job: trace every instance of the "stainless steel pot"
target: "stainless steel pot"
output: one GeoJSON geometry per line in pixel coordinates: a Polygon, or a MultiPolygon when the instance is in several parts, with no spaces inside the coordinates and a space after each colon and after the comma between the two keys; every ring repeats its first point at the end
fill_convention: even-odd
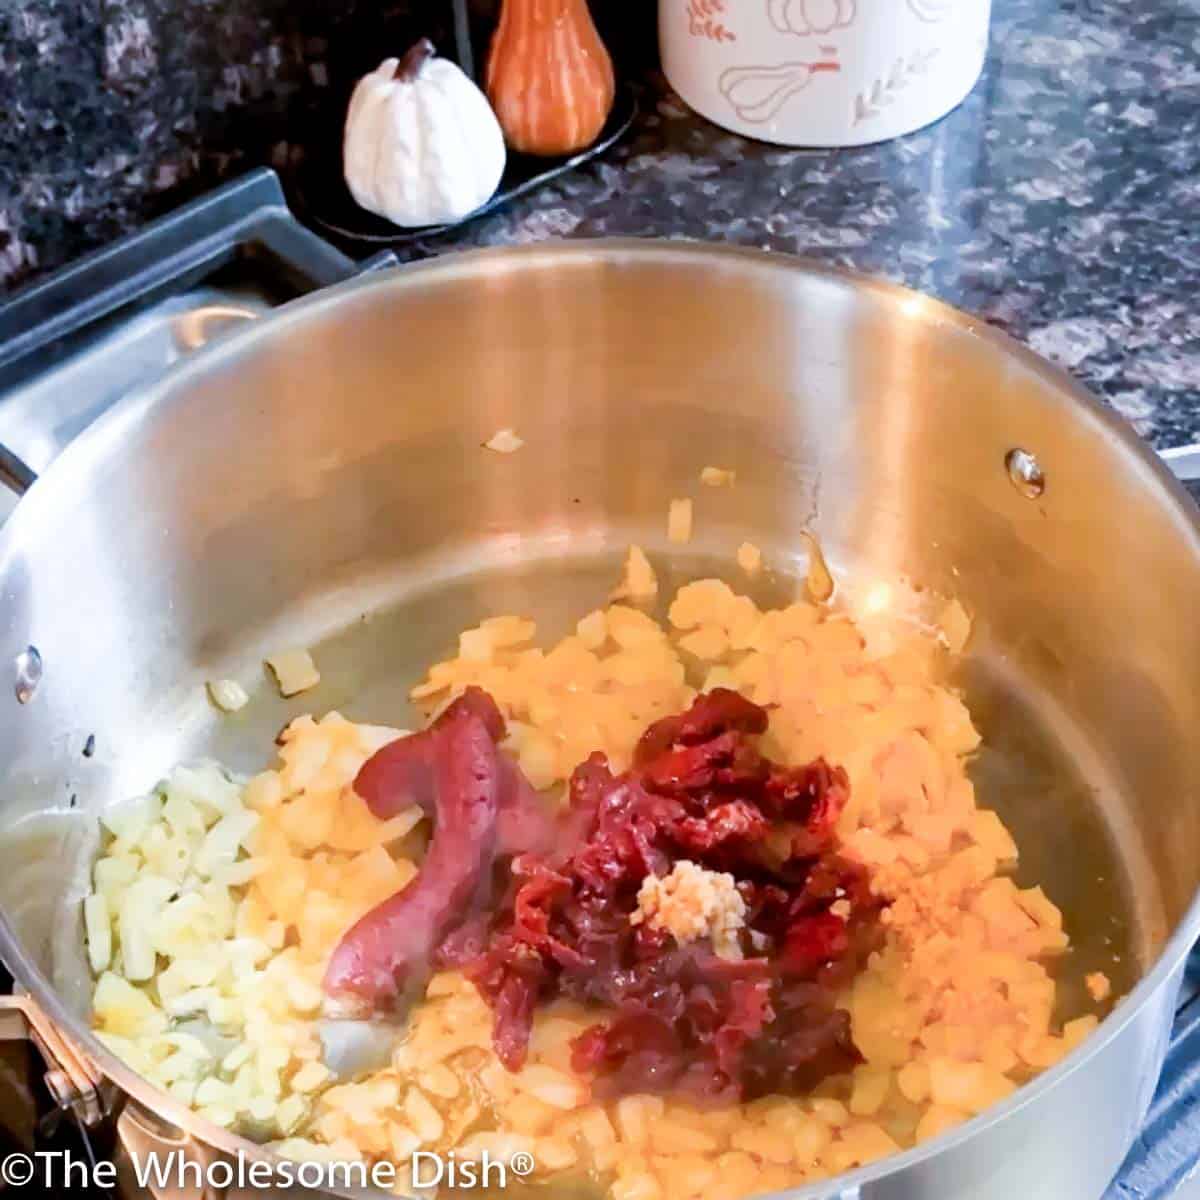
{"type": "Polygon", "coordinates": [[[813,527],[844,578],[911,580],[931,593],[958,595],[977,620],[965,686],[992,749],[979,762],[981,793],[1016,831],[1028,871],[1065,910],[1075,945],[1065,985],[1101,961],[1130,992],[1082,1049],[994,1110],[923,1147],[797,1195],[882,1200],[1094,1200],[1105,1188],[1137,1130],[1158,1075],[1183,958],[1200,929],[1200,741],[1199,522],[1184,494],[1136,437],[1065,377],[993,330],[917,294],[760,253],[682,245],[610,242],[457,255],[331,289],[237,333],[125,401],[72,444],[26,497],[0,535],[0,661],[11,674],[0,698],[4,849],[0,856],[0,954],[54,1022],[121,1090],[216,1153],[263,1153],[154,1092],[89,1034],[78,900],[98,807],[148,787],[174,762],[207,752],[246,769],[260,765],[279,724],[310,706],[401,722],[407,688],[462,626],[491,611],[528,610],[551,632],[600,597],[631,537],[664,551],[668,499],[691,493],[704,464],[737,468],[737,488],[697,497],[697,540],[672,558],[680,577],[723,562],[749,536],[782,568],[802,568],[802,530],[813,527]],[[243,715],[218,719],[202,687],[286,644],[314,645],[325,678],[318,692],[286,704],[264,683],[243,715]],[[527,445],[509,458],[479,448],[502,426],[515,427],[527,445]],[[14,663],[28,670],[36,647],[43,677],[17,701],[14,663]]]}

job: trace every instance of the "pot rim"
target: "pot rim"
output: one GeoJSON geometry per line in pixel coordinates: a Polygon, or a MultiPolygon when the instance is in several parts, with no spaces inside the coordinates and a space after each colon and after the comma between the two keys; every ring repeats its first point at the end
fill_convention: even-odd
{"type": "MultiPolygon", "coordinates": [[[[68,446],[29,491],[0,532],[0,576],[22,532],[21,510],[44,503],[56,479],[79,460],[102,457],[110,445],[120,442],[124,427],[172,393],[182,397],[188,382],[250,350],[258,340],[283,337],[362,290],[417,287],[430,276],[441,279],[565,265],[613,265],[694,259],[701,263],[744,263],[761,270],[806,275],[872,294],[933,326],[949,325],[989,344],[998,355],[1044,381],[1076,421],[1085,416],[1127,454],[1128,465],[1150,471],[1184,530],[1190,529],[1193,554],[1200,559],[1200,510],[1154,452],[1124,421],[1066,372],[983,319],[897,283],[790,254],[690,240],[597,238],[464,250],[360,276],[287,303],[264,318],[236,330],[130,392],[68,446]]],[[[917,1146],[821,1182],[780,1193],[792,1200],[829,1200],[833,1189],[852,1197],[857,1189],[957,1148],[1039,1100],[1112,1043],[1172,978],[1200,935],[1200,887],[1145,974],[1089,1037],[1059,1062],[977,1116],[917,1146]]],[[[208,1146],[250,1161],[282,1162],[273,1151],[213,1123],[144,1079],[109,1051],[86,1024],[71,1013],[20,942],[0,908],[0,957],[20,984],[32,993],[44,1011],[120,1090],[208,1146]]]]}

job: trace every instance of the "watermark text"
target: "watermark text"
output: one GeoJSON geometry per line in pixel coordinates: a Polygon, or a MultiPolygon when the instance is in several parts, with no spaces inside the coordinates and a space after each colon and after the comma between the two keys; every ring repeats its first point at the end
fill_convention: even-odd
{"type": "MultiPolygon", "coordinates": [[[[443,1187],[459,1190],[506,1188],[512,1181],[527,1177],[536,1169],[532,1155],[519,1151],[503,1159],[483,1151],[480,1155],[464,1156],[416,1151],[405,1169],[389,1161],[371,1163],[360,1161],[338,1162],[220,1158],[205,1162],[183,1150],[175,1149],[161,1153],[129,1154],[129,1168],[138,1188],[211,1190],[293,1188],[391,1190],[400,1179],[417,1189],[443,1187]]],[[[92,1161],[67,1151],[39,1151],[32,1154],[15,1153],[0,1159],[0,1188],[33,1186],[64,1191],[118,1187],[117,1163],[105,1160],[92,1161]]]]}

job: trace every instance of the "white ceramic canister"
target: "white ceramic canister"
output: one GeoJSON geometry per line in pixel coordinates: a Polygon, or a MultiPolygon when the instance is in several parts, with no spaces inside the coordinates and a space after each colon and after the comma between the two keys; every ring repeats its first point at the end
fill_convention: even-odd
{"type": "Polygon", "coordinates": [[[991,0],[659,0],[660,39],[664,71],[671,85],[691,108],[723,127],[758,139],[787,145],[825,147],[862,145],[906,134],[944,116],[967,96],[979,77],[986,56],[991,0]]]}

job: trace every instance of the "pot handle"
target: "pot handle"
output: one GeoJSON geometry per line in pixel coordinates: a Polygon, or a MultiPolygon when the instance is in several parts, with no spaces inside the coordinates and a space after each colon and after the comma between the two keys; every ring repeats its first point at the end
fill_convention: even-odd
{"type": "Polygon", "coordinates": [[[39,1052],[47,1068],[44,1078],[48,1091],[60,1109],[71,1113],[83,1128],[93,1127],[103,1119],[109,1106],[104,1080],[99,1070],[66,1039],[45,1015],[33,997],[21,990],[9,995],[0,996],[0,1041],[30,1040],[39,1052]]]}
{"type": "MultiPolygon", "coordinates": [[[[34,358],[54,353],[64,340],[84,333],[120,309],[149,304],[198,282],[216,269],[243,256],[266,256],[280,266],[301,292],[319,288],[398,262],[390,251],[358,263],[302,225],[290,213],[278,175],[267,167],[247,174],[33,284],[0,306],[0,394],[32,374],[34,358]]],[[[21,495],[36,479],[36,473],[13,449],[0,443],[0,481],[21,495]]],[[[213,320],[182,336],[180,350],[196,349],[229,320],[258,315],[247,308],[210,310],[213,320]]]]}

